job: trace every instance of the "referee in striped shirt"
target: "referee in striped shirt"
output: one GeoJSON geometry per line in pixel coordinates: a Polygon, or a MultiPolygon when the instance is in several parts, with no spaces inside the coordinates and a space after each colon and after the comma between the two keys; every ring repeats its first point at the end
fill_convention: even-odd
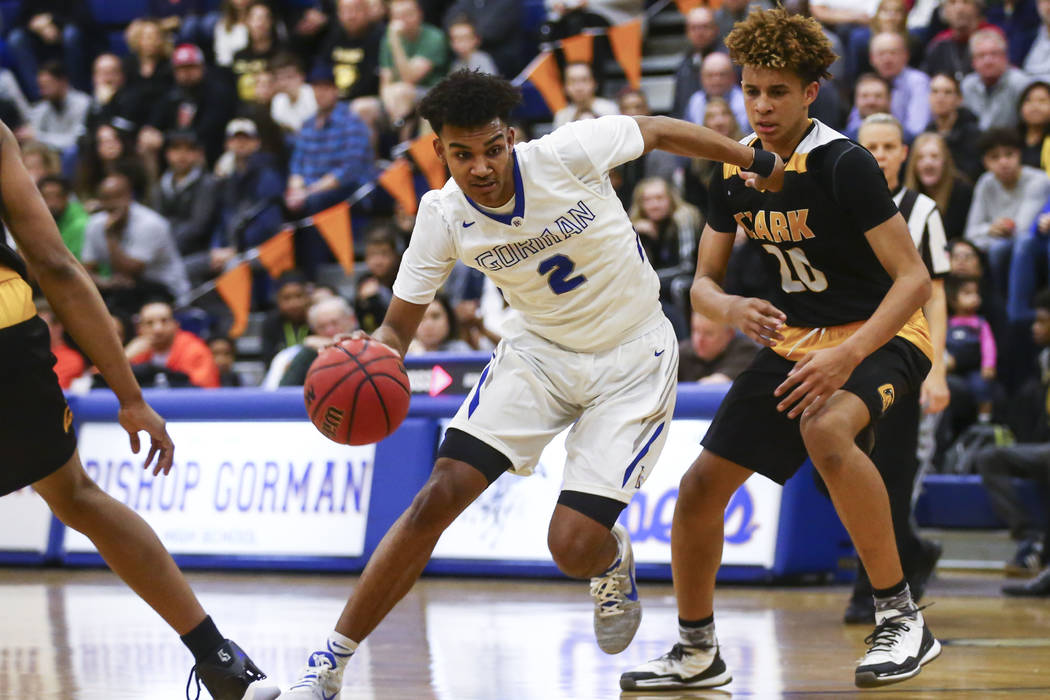
{"type": "MultiPolygon", "coordinates": [[[[932,294],[923,309],[929,325],[934,354],[932,367],[918,395],[913,394],[902,400],[879,424],[872,458],[885,482],[902,565],[914,599],[918,602],[941,554],[941,547],[934,542],[922,540],[915,531],[911,515],[913,496],[919,464],[917,454],[921,412],[938,413],[948,405],[949,397],[944,360],[947,319],[944,279],[950,269],[944,226],[935,202],[927,196],[904,187],[900,181],[901,168],[908,156],[908,148],[903,142],[903,130],[899,121],[887,113],[869,115],[862,123],[856,140],[874,155],[884,175],[894,200],[907,224],[913,240],[933,280],[932,294]]],[[[871,586],[866,573],[858,559],[858,575],[844,618],[845,622],[871,624],[875,617],[871,586]]]]}

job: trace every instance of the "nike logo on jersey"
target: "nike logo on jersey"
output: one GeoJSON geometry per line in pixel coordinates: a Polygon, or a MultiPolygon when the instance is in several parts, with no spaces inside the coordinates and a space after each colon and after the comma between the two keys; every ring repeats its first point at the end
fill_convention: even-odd
{"type": "Polygon", "coordinates": [[[473,221],[471,222],[462,222],[462,226],[463,228],[467,228],[474,225],[477,221],[473,221]]]}
{"type": "Polygon", "coordinates": [[[665,351],[666,350],[661,350],[657,352],[654,352],[654,356],[656,357],[660,357],[665,351]]]}

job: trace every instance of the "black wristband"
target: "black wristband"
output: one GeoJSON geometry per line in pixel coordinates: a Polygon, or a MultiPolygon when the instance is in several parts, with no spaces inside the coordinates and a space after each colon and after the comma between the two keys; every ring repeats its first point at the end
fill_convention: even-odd
{"type": "Polygon", "coordinates": [[[756,148],[754,151],[754,159],[752,164],[748,170],[755,173],[762,178],[766,178],[773,174],[776,163],[776,156],[771,152],[756,148]]]}

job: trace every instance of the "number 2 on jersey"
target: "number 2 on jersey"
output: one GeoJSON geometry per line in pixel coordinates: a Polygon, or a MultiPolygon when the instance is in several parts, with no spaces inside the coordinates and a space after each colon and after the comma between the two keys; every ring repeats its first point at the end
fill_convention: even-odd
{"type": "Polygon", "coordinates": [[[827,278],[821,271],[812,266],[802,249],[798,247],[789,248],[785,251],[771,244],[764,244],[762,248],[777,258],[780,268],[782,288],[785,292],[792,293],[805,291],[816,292],[821,292],[828,288],[827,278]]]}
{"type": "Polygon", "coordinates": [[[587,281],[583,274],[570,277],[575,268],[575,263],[568,257],[560,253],[542,261],[537,268],[540,275],[545,275],[549,272],[548,284],[555,294],[562,294],[570,291],[587,281]]]}

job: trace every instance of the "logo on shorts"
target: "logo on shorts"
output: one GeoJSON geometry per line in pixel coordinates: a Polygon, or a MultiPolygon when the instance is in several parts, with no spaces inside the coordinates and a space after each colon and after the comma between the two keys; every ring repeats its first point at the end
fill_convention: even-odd
{"type": "Polygon", "coordinates": [[[64,432],[69,433],[72,425],[73,419],[73,415],[71,410],[69,406],[67,405],[64,412],[63,422],[63,426],[64,432]]]}
{"type": "Polygon", "coordinates": [[[893,404],[895,396],[894,389],[892,384],[884,384],[879,387],[878,390],[882,403],[882,413],[885,414],[893,404]]]}

